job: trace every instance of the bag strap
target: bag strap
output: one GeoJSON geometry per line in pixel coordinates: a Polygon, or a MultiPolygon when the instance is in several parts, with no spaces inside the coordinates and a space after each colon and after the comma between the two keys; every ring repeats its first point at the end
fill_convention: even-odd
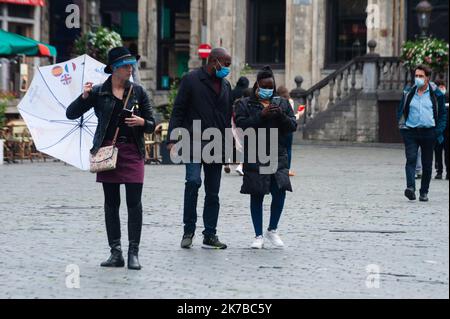
{"type": "MultiPolygon", "coordinates": [[[[126,108],[127,105],[130,97],[133,90],[133,86],[131,85],[126,99],[124,104],[124,108],[126,108]]],[[[112,144],[112,146],[115,146],[117,140],[118,134],[120,130],[120,127],[117,127],[112,144]]]]}

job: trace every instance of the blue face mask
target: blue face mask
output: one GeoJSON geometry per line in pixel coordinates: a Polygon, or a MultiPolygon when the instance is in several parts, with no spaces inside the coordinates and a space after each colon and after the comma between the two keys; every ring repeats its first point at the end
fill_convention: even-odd
{"type": "Polygon", "coordinates": [[[417,78],[416,76],[415,80],[415,84],[418,88],[422,88],[425,84],[425,80],[421,78],[417,78]]]}
{"type": "Polygon", "coordinates": [[[218,62],[221,68],[222,69],[218,70],[216,68],[216,76],[221,79],[226,77],[230,74],[231,70],[231,68],[229,67],[225,67],[221,65],[219,61],[218,62]]]}
{"type": "Polygon", "coordinates": [[[273,95],[274,91],[274,89],[267,89],[261,88],[259,87],[258,91],[258,95],[262,100],[266,100],[270,99],[273,95]]]}

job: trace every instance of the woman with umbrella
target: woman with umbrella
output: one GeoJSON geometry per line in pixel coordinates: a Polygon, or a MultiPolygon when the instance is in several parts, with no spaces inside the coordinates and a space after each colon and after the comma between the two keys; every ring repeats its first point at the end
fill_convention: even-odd
{"type": "Polygon", "coordinates": [[[128,269],[141,270],[138,255],[142,224],[142,205],[141,200],[144,177],[144,168],[145,150],[144,133],[153,133],[155,126],[155,122],[152,111],[153,103],[144,89],[140,86],[129,81],[134,67],[140,57],[131,55],[128,49],[120,47],[111,50],[108,55],[108,64],[105,69],[105,73],[112,74],[102,85],[93,86],[90,82],[85,84],[83,94],[73,102],[67,109],[66,115],[68,119],[78,119],[93,107],[99,122],[95,132],[91,154],[96,154],[101,147],[112,145],[118,127],[119,129],[116,142],[118,153],[116,169],[104,172],[97,173],[97,182],[102,183],[105,199],[104,207],[107,236],[111,252],[111,257],[100,265],[104,267],[124,267],[125,263],[122,254],[119,210],[120,204],[120,185],[125,183],[128,214],[128,237],[129,241],[128,258],[128,269]],[[126,106],[124,101],[128,101],[126,106]]]}

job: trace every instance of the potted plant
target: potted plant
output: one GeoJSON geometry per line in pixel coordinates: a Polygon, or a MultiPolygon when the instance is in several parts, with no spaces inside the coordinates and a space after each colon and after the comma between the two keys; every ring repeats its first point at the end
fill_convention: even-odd
{"type": "Polygon", "coordinates": [[[401,59],[406,68],[412,71],[417,65],[422,64],[428,65],[432,69],[434,73],[443,74],[448,67],[448,62],[449,44],[442,40],[434,38],[427,38],[404,42],[402,48],[401,59]]]}
{"type": "Polygon", "coordinates": [[[96,31],[90,31],[84,34],[75,41],[74,48],[74,53],[77,55],[89,54],[88,55],[105,64],[107,63],[107,58],[109,50],[115,47],[122,46],[122,40],[121,36],[117,33],[108,29],[103,27],[99,27],[96,31]]]}

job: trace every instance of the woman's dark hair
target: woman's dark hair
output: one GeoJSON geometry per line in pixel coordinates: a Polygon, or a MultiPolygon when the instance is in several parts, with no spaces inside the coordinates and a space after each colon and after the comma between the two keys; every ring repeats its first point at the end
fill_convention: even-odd
{"type": "Polygon", "coordinates": [[[248,88],[249,87],[249,83],[250,83],[247,77],[243,76],[241,77],[240,77],[236,85],[236,87],[238,87],[244,90],[248,88]]]}
{"type": "Polygon", "coordinates": [[[415,71],[419,70],[424,71],[426,76],[429,77],[432,75],[432,71],[431,68],[423,64],[419,64],[421,65],[416,66],[415,71]]]}
{"type": "Polygon", "coordinates": [[[253,90],[253,94],[256,95],[256,91],[258,88],[258,82],[261,80],[268,78],[272,78],[274,82],[274,96],[275,96],[277,92],[276,90],[277,86],[276,87],[275,77],[272,70],[270,66],[266,65],[268,66],[265,66],[259,71],[257,75],[257,79],[254,85],[253,90]]]}
{"type": "Polygon", "coordinates": [[[244,92],[247,88],[248,90],[249,84],[250,83],[247,77],[240,77],[237,83],[235,88],[232,91],[232,96],[234,102],[244,96],[244,92]]]}

